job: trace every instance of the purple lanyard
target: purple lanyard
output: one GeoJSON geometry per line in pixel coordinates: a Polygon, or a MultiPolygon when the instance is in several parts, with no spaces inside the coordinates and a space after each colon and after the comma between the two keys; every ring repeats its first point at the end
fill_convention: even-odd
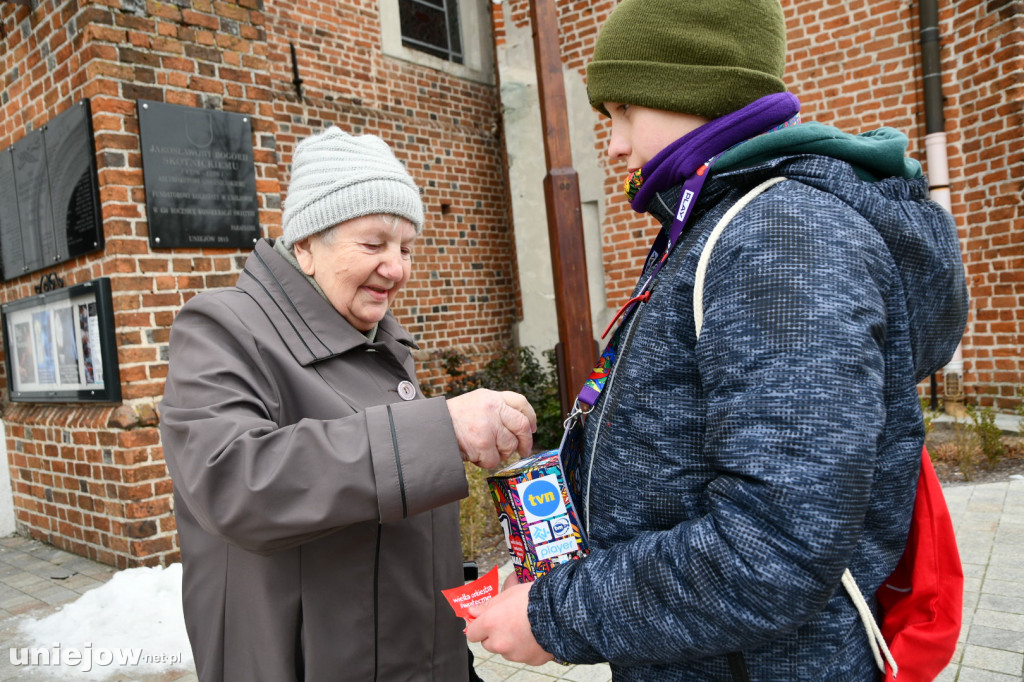
{"type": "Polygon", "coordinates": [[[710,166],[716,157],[712,157],[684,181],[679,205],[672,224],[667,233],[663,230],[656,239],[645,261],[644,272],[654,264],[645,280],[639,288],[640,294],[630,299],[620,309],[602,335],[603,339],[616,323],[621,322],[608,343],[600,359],[581,389],[577,401],[591,408],[596,402],[607,381],[616,357],[620,332],[625,326],[625,321],[637,307],[639,303],[649,300],[654,279],[667,259],[680,238],[706,180],[710,166]]]}
{"type": "MultiPolygon", "coordinates": [[[[646,292],[657,274],[681,236],[691,212],[707,178],[709,169],[714,160],[714,157],[698,168],[690,177],[684,181],[679,206],[672,224],[667,234],[663,231],[658,235],[645,262],[645,270],[656,257],[657,261],[649,276],[640,288],[640,292],[646,292]]],[[[628,316],[628,311],[620,314],[628,316]]],[[[607,334],[607,329],[602,337],[607,334]]]]}

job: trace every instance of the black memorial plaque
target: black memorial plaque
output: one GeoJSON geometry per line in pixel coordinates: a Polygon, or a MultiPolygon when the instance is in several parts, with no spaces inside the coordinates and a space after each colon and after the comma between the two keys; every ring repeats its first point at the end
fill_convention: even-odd
{"type": "Polygon", "coordinates": [[[0,255],[5,280],[23,273],[23,243],[16,189],[14,166],[14,148],[10,147],[0,154],[0,200],[0,255]]]}
{"type": "Polygon", "coordinates": [[[55,249],[58,256],[66,253],[69,258],[97,249],[100,245],[97,235],[102,233],[98,201],[94,201],[96,183],[93,145],[87,109],[76,108],[75,114],[58,117],[46,125],[45,133],[46,153],[50,183],[50,195],[53,218],[57,226],[64,224],[64,230],[58,229],[54,231],[55,249]]]}
{"type": "Polygon", "coordinates": [[[239,114],[140,100],[138,106],[143,167],[151,248],[191,247],[252,248],[260,236],[250,117],[239,114]]]}
{"type": "Polygon", "coordinates": [[[0,247],[2,251],[3,278],[7,280],[66,261],[102,248],[103,244],[89,101],[82,100],[37,130],[31,132],[0,154],[0,247]]]}

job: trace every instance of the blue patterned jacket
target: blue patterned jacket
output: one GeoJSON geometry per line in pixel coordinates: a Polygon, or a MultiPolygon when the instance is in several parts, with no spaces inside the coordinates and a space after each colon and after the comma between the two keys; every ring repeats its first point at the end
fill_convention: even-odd
{"type": "MultiPolygon", "coordinates": [[[[609,383],[585,424],[584,510],[593,550],[586,559],[564,564],[537,582],[530,593],[529,616],[537,642],[561,660],[583,663],[610,661],[615,681],[732,680],[728,655],[740,651],[751,680],[872,680],[878,676],[866,635],[839,578],[847,566],[870,601],[903,552],[919,468],[924,432],[916,384],[949,361],[966,323],[967,293],[953,218],[930,199],[922,177],[863,180],[880,170],[817,154],[767,154],[750,165],[711,173],[685,237],[657,278],[651,299],[627,320],[622,351],[609,383]],[[779,175],[789,178],[755,199],[727,226],[710,259],[704,293],[704,328],[696,340],[691,297],[696,264],[710,229],[733,203],[759,182],[779,175]]],[[[669,225],[681,192],[677,187],[655,200],[654,216],[669,225]]],[[[851,158],[870,164],[872,140],[858,136],[851,158]]],[[[898,169],[905,160],[885,158],[898,169]]]]}

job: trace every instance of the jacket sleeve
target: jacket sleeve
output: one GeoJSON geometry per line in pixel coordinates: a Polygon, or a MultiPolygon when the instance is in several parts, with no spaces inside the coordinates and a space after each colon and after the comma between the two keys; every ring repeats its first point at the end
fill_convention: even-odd
{"type": "MultiPolygon", "coordinates": [[[[642,532],[575,562],[565,563],[537,581],[530,593],[529,617],[539,643],[558,658],[575,662],[609,661],[626,667],[693,660],[757,647],[798,628],[823,609],[836,589],[863,531],[881,429],[884,421],[885,360],[887,293],[895,276],[886,250],[870,227],[835,199],[817,202],[818,211],[792,210],[792,198],[773,201],[763,196],[745,210],[724,233],[710,260],[704,298],[705,325],[694,350],[707,417],[701,453],[658,453],[665,458],[689,457],[712,472],[696,506],[703,511],[668,529],[642,532]]],[[[692,337],[692,314],[664,314],[677,322],[679,344],[692,337]]],[[[642,387],[619,387],[619,391],[641,391],[642,387]]]]}
{"type": "MultiPolygon", "coordinates": [[[[306,419],[282,426],[274,421],[281,398],[259,352],[257,341],[236,310],[217,296],[199,296],[182,308],[171,329],[169,373],[160,409],[163,449],[176,491],[206,531],[256,553],[270,553],[307,542],[354,523],[395,521],[466,497],[468,488],[451,420],[443,397],[377,406],[333,419],[306,419]]],[[[339,412],[352,411],[343,405],[339,412]]]]}

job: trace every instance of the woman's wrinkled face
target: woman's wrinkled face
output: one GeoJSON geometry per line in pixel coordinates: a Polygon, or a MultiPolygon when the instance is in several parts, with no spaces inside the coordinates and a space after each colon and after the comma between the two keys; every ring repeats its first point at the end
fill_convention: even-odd
{"type": "Polygon", "coordinates": [[[608,147],[608,157],[614,161],[626,160],[630,172],[640,168],[671,143],[706,123],[708,119],[692,115],[648,108],[643,106],[611,102],[603,103],[611,117],[612,129],[608,147]]]}
{"type": "Polygon", "coordinates": [[[406,219],[379,215],[371,215],[353,219],[295,243],[293,249],[301,269],[315,280],[337,311],[354,327],[362,332],[369,331],[384,317],[399,290],[405,285],[411,275],[411,248],[417,235],[414,225],[406,219]]]}

